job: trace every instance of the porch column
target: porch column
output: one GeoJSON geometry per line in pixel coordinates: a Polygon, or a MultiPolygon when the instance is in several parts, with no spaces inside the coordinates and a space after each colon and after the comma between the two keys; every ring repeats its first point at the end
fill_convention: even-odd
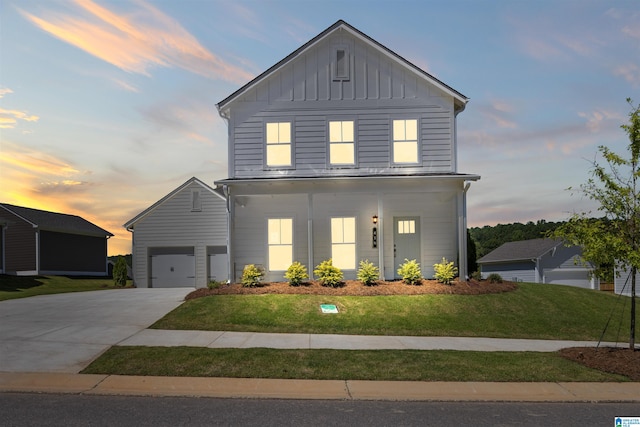
{"type": "Polygon", "coordinates": [[[384,265],[384,209],[382,195],[380,192],[377,196],[378,201],[377,216],[378,216],[377,233],[378,256],[379,256],[378,264],[381,279],[386,279],[384,265]]]}

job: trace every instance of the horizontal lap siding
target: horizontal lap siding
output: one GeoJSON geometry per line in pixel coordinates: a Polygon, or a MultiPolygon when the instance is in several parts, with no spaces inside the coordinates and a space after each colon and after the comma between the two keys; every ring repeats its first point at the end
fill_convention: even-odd
{"type": "Polygon", "coordinates": [[[535,265],[531,262],[523,262],[521,263],[489,264],[483,264],[481,268],[483,278],[484,278],[493,273],[497,273],[505,280],[509,280],[536,283],[535,265]]]}
{"type": "Polygon", "coordinates": [[[387,278],[393,277],[399,265],[394,265],[393,237],[394,217],[413,216],[419,216],[421,220],[421,258],[420,263],[423,276],[427,278],[433,277],[433,264],[441,261],[443,257],[457,263],[457,234],[455,193],[419,193],[387,194],[383,195],[384,223],[384,235],[385,271],[387,278]]]}
{"type": "Polygon", "coordinates": [[[22,219],[5,210],[0,208],[0,220],[6,220],[10,224],[4,229],[5,235],[5,245],[4,249],[5,263],[4,267],[5,272],[28,271],[36,271],[36,232],[32,225],[26,222],[22,219]]]}
{"type": "MultiPolygon", "coordinates": [[[[235,215],[234,244],[235,272],[237,279],[241,277],[244,266],[248,264],[256,264],[268,268],[267,222],[268,218],[293,218],[294,235],[293,252],[294,261],[298,261],[306,265],[308,257],[307,217],[308,207],[308,200],[306,194],[294,194],[290,195],[243,196],[244,208],[235,204],[235,215]]],[[[268,272],[268,270],[264,280],[273,281],[284,281],[283,272],[268,272]]]]}
{"type": "Polygon", "coordinates": [[[307,175],[311,172],[334,174],[403,173],[426,172],[446,173],[453,171],[453,98],[371,47],[347,34],[329,37],[274,73],[248,92],[233,105],[230,124],[232,138],[231,145],[231,178],[243,178],[277,176],[283,173],[290,176],[307,175]],[[416,168],[392,168],[390,159],[391,123],[392,118],[412,116],[420,119],[421,166],[416,168]],[[327,122],[340,118],[356,120],[357,165],[355,169],[333,169],[327,167],[327,122]],[[264,171],[264,122],[288,120],[293,122],[294,166],[283,171],[264,171]],[[337,45],[348,48],[350,58],[350,79],[343,81],[334,81],[332,75],[333,57],[337,45]]]}
{"type": "Polygon", "coordinates": [[[107,270],[106,262],[107,254],[107,239],[103,237],[86,236],[46,231],[40,231],[40,269],[46,271],[67,272],[81,272],[102,274],[106,274],[107,270]]]}

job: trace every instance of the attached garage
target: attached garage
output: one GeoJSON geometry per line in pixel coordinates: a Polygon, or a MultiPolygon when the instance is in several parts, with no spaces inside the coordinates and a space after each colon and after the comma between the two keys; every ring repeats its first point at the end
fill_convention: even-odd
{"type": "Polygon", "coordinates": [[[149,263],[151,271],[150,277],[151,287],[156,288],[179,287],[195,287],[196,271],[194,249],[193,247],[187,248],[150,248],[151,253],[149,263]]]}
{"type": "Polygon", "coordinates": [[[124,225],[126,229],[132,233],[132,269],[134,284],[138,287],[206,287],[211,280],[223,282],[228,280],[227,234],[227,214],[226,199],[220,190],[210,187],[195,177],[190,179],[124,225]]]}

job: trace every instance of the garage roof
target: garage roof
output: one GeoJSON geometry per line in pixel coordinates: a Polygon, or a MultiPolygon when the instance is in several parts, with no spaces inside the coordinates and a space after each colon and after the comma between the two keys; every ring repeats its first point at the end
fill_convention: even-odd
{"type": "Polygon", "coordinates": [[[545,238],[510,242],[504,244],[478,260],[478,264],[507,262],[526,261],[536,260],[563,243],[562,240],[545,238]]]}

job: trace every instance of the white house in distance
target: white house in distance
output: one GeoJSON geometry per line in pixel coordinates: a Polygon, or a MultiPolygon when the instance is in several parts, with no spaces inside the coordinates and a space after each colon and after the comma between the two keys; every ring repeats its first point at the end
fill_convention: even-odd
{"type": "Polygon", "coordinates": [[[196,178],[193,177],[123,225],[132,233],[132,273],[135,287],[205,287],[210,280],[226,281],[228,279],[226,202],[221,193],[196,178]]]}
{"type": "Polygon", "coordinates": [[[310,272],[322,261],[330,258],[345,272],[345,278],[354,278],[360,261],[369,260],[378,266],[384,279],[395,279],[398,266],[406,259],[418,259],[425,277],[433,276],[433,265],[444,257],[457,263],[461,276],[466,275],[466,190],[480,176],[458,172],[456,116],[464,110],[468,100],[464,95],[422,70],[345,22],[340,20],[282,60],[217,104],[219,114],[228,122],[229,178],[215,182],[228,200],[229,266],[231,280],[238,280],[245,264],[259,264],[265,268],[265,280],[283,280],[284,271],[294,260],[305,264],[310,272]]]}
{"type": "Polygon", "coordinates": [[[256,264],[265,268],[265,281],[282,281],[286,269],[296,260],[306,265],[311,275],[315,266],[329,258],[344,271],[346,279],[355,278],[360,260],[368,260],[379,266],[383,279],[396,279],[398,266],[406,259],[418,259],[425,277],[433,277],[433,265],[444,258],[457,263],[461,277],[467,274],[466,235],[466,194],[471,182],[481,178],[477,175],[458,172],[456,116],[465,109],[468,98],[343,21],[339,21],[216,105],[220,115],[228,124],[228,178],[217,181],[215,190],[193,178],[124,225],[133,233],[133,267],[136,286],[205,286],[208,279],[239,281],[245,264],[256,264]],[[202,209],[194,209],[194,191],[199,191],[202,209]]]}
{"type": "MultiPolygon", "coordinates": [[[[631,268],[628,267],[630,266],[620,265],[615,266],[614,289],[614,293],[629,296],[631,296],[632,279],[631,274],[631,268]]],[[[640,269],[636,273],[636,295],[638,295],[640,286],[640,269]]]]}
{"type": "Polygon", "coordinates": [[[536,283],[562,284],[590,289],[599,289],[599,281],[590,274],[592,268],[581,263],[579,259],[582,253],[582,249],[576,246],[566,247],[561,240],[544,238],[506,243],[481,258],[477,261],[481,269],[482,277],[485,278],[492,273],[496,273],[506,280],[536,283]]]}

